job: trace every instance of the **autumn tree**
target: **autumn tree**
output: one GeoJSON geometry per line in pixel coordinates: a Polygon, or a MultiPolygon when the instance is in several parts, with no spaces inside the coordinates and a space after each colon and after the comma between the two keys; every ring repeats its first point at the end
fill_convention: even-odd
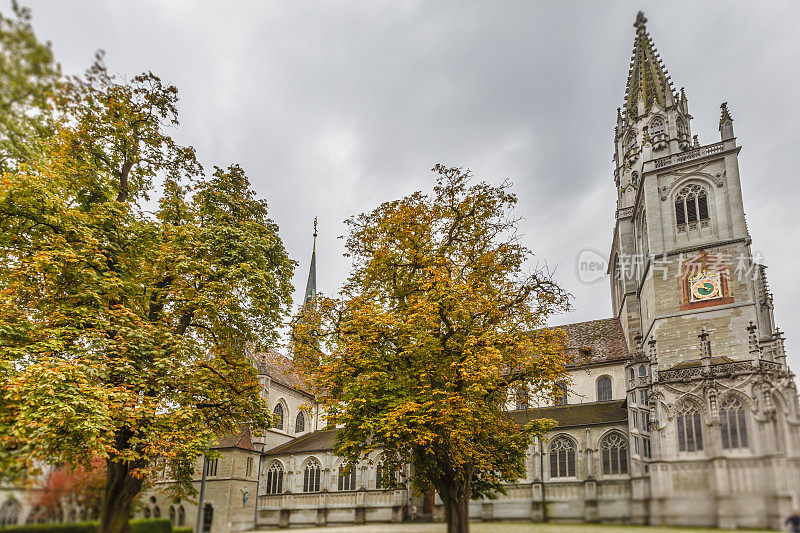
{"type": "Polygon", "coordinates": [[[21,162],[28,161],[38,153],[38,144],[52,132],[49,117],[49,100],[60,73],[49,44],[40,42],[33,31],[30,10],[13,1],[11,18],[0,13],[0,171],[11,169],[21,162]]]}
{"type": "Polygon", "coordinates": [[[81,519],[82,520],[95,518],[99,512],[102,500],[105,481],[105,462],[102,458],[95,456],[87,466],[80,464],[75,466],[67,465],[60,465],[53,467],[31,493],[32,499],[32,506],[36,512],[35,519],[49,522],[81,519]]]}
{"type": "Polygon", "coordinates": [[[188,491],[196,457],[205,452],[218,435],[235,430],[238,421],[250,421],[257,427],[268,427],[271,419],[245,345],[258,349],[276,340],[278,330],[289,307],[294,262],[289,259],[264,201],[257,198],[244,171],[236,165],[204,173],[192,148],[179,145],[170,134],[177,121],[177,90],[149,72],[122,82],[109,73],[100,56],[83,78],[60,79],[50,97],[52,133],[36,137],[37,157],[19,158],[2,143],[3,156],[20,161],[0,174],[0,464],[5,472],[33,471],[39,462],[88,467],[91,457],[103,457],[105,474],[100,522],[101,533],[126,532],[132,505],[155,465],[167,465],[181,490],[188,491]]]}
{"type": "Polygon", "coordinates": [[[416,193],[350,219],[346,248],[353,265],[347,282],[338,298],[318,297],[295,324],[292,347],[328,413],[330,423],[338,427],[336,453],[355,463],[374,450],[383,449],[386,471],[399,471],[403,465],[411,465],[411,483],[419,491],[437,490],[444,504],[449,533],[467,533],[469,499],[496,493],[503,482],[523,477],[525,452],[534,437],[552,427],[553,421],[535,420],[521,428],[504,414],[504,404],[522,386],[537,394],[552,394],[556,380],[564,377],[563,333],[543,327],[547,317],[568,307],[568,297],[543,269],[525,270],[532,253],[521,243],[512,209],[517,200],[507,187],[472,182],[468,171],[436,165],[437,184],[431,194],[416,193]]]}

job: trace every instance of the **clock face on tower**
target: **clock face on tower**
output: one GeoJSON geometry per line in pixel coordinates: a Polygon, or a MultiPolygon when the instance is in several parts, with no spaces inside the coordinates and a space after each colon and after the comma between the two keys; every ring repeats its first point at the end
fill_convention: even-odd
{"type": "Polygon", "coordinates": [[[721,279],[721,275],[703,272],[690,280],[690,294],[692,302],[708,300],[718,298],[722,296],[721,279]]]}

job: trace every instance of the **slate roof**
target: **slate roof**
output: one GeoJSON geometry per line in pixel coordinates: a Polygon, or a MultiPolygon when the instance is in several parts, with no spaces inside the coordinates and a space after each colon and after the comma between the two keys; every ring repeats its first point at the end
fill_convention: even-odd
{"type": "Polygon", "coordinates": [[[314,395],[308,390],[305,382],[296,372],[293,367],[293,363],[291,359],[275,351],[269,351],[271,352],[251,354],[258,373],[268,375],[272,381],[288,388],[296,390],[312,396],[314,395]]]}
{"type": "MultiPolygon", "coordinates": [[[[616,423],[626,423],[628,415],[624,399],[613,401],[550,407],[513,411],[506,413],[517,423],[522,425],[534,419],[544,418],[556,420],[559,428],[566,428],[580,426],[600,425],[616,423]]],[[[314,432],[278,446],[265,452],[270,455],[277,455],[328,451],[333,449],[336,436],[336,429],[329,429],[314,432]]]]}
{"type": "Polygon", "coordinates": [[[333,448],[336,435],[336,429],[319,430],[304,436],[295,439],[287,443],[278,446],[266,452],[268,454],[289,454],[329,450],[333,448]]]}
{"type": "Polygon", "coordinates": [[[239,423],[239,431],[221,437],[213,447],[216,448],[231,448],[229,447],[239,448],[247,450],[255,450],[252,441],[252,436],[249,424],[239,423]]]}
{"type": "Polygon", "coordinates": [[[594,403],[544,407],[508,412],[508,416],[521,425],[525,424],[531,420],[543,418],[557,420],[559,428],[627,422],[628,414],[624,400],[614,400],[607,402],[598,402],[594,403]]]}
{"type": "MultiPolygon", "coordinates": [[[[627,360],[630,356],[621,323],[617,317],[562,325],[550,329],[562,329],[567,335],[567,349],[573,360],[568,366],[572,367],[588,364],[627,360]]],[[[313,396],[303,379],[294,371],[292,359],[274,351],[255,353],[251,356],[259,374],[268,375],[272,381],[288,388],[313,396]]]]}
{"type": "Polygon", "coordinates": [[[629,359],[630,355],[621,322],[616,317],[598,320],[554,326],[550,329],[562,329],[567,336],[566,344],[568,353],[572,360],[568,366],[578,366],[586,364],[620,361],[629,359]]]}

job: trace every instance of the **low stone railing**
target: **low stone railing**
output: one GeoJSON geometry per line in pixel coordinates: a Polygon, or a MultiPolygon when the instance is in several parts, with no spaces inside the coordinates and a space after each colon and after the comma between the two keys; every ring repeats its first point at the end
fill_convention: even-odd
{"type": "Polygon", "coordinates": [[[656,169],[662,168],[675,163],[679,163],[715,154],[720,153],[724,150],[724,142],[717,143],[676,154],[672,154],[655,160],[654,163],[656,169]]]}
{"type": "Polygon", "coordinates": [[[259,509],[309,509],[332,508],[371,507],[390,507],[404,504],[407,498],[405,490],[384,491],[378,490],[359,490],[353,491],[306,493],[288,493],[273,495],[260,495],[259,500],[259,509]]]}
{"type": "Polygon", "coordinates": [[[688,381],[694,379],[699,379],[707,376],[722,377],[727,377],[739,374],[745,374],[757,372],[773,373],[781,371],[782,367],[780,363],[761,359],[757,365],[751,360],[724,363],[710,364],[707,371],[702,364],[693,367],[668,370],[662,370],[658,372],[659,381],[665,382],[672,381],[688,381]]]}

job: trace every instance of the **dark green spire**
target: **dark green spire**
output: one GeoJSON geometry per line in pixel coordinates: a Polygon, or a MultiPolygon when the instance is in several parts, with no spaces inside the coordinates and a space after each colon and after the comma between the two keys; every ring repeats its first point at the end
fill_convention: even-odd
{"type": "Polygon", "coordinates": [[[658,102],[662,108],[666,108],[666,93],[670,92],[674,96],[674,91],[671,84],[670,78],[650,37],[646,30],[646,20],[644,13],[640,11],[634,24],[636,31],[634,46],[626,88],[624,109],[628,119],[635,119],[638,115],[638,102],[641,97],[645,104],[645,113],[649,112],[654,102],[658,102]]]}
{"type": "Polygon", "coordinates": [[[316,254],[315,250],[317,234],[317,219],[315,216],[314,224],[313,243],[312,254],[309,273],[305,293],[303,305],[307,305],[310,301],[314,299],[316,295],[316,254]]]}

